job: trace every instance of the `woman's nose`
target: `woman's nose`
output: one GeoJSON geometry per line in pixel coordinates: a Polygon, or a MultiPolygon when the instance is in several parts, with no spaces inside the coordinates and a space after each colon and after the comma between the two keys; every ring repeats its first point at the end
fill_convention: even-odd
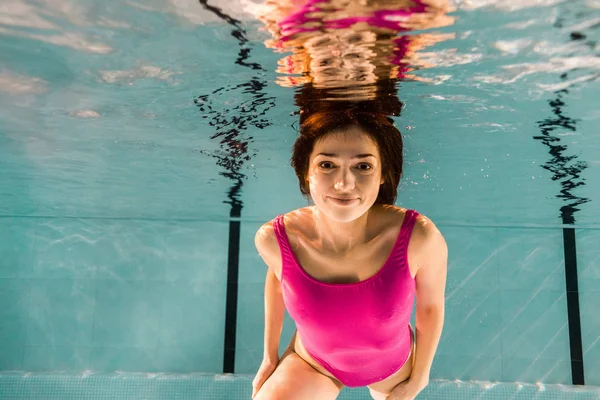
{"type": "Polygon", "coordinates": [[[355,180],[354,175],[349,171],[344,170],[340,168],[340,172],[336,179],[334,186],[335,190],[351,190],[354,188],[355,180]]]}

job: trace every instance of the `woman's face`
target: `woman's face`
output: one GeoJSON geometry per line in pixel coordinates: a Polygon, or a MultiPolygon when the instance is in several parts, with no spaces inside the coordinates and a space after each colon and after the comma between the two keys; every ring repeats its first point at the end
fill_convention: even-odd
{"type": "Polygon", "coordinates": [[[317,208],[329,217],[340,222],[347,222],[355,220],[369,210],[377,198],[380,186],[383,182],[381,170],[381,161],[378,148],[374,141],[357,127],[351,127],[340,131],[336,131],[316,143],[309,159],[309,168],[307,178],[309,185],[310,194],[317,208]]]}

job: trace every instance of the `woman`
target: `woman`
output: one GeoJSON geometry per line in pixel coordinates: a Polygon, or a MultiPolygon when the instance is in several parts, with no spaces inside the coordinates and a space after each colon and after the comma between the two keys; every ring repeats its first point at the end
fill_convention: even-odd
{"type": "Polygon", "coordinates": [[[431,220],[415,211],[393,206],[402,172],[402,137],[389,118],[381,113],[347,109],[343,111],[317,111],[301,121],[301,133],[294,146],[292,164],[299,179],[301,192],[313,199],[314,205],[289,212],[266,223],[257,232],[254,244],[268,267],[265,286],[265,340],[264,359],[253,382],[253,400],[335,399],[344,386],[354,387],[367,386],[374,400],[413,399],[428,384],[431,365],[441,335],[444,316],[444,295],[446,278],[447,248],[444,238],[431,220]],[[285,308],[298,326],[288,347],[280,359],[277,353],[285,308]],[[416,335],[409,324],[416,296],[416,335]]]}

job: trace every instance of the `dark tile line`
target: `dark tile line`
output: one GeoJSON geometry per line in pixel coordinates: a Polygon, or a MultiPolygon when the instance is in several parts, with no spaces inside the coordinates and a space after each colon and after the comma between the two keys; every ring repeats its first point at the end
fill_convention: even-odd
{"type": "Polygon", "coordinates": [[[261,129],[273,125],[266,116],[266,112],[277,104],[274,96],[268,96],[265,90],[267,83],[261,73],[266,71],[259,63],[249,62],[251,50],[245,29],[240,21],[230,16],[219,7],[208,4],[208,0],[197,0],[206,11],[211,12],[232,27],[231,35],[237,42],[239,48],[235,64],[258,72],[246,82],[219,88],[210,93],[198,96],[194,101],[203,118],[208,118],[208,125],[216,128],[216,132],[210,138],[214,140],[219,140],[221,151],[211,152],[204,149],[198,149],[198,153],[216,159],[216,164],[226,170],[220,173],[233,182],[225,202],[231,205],[229,227],[228,268],[226,300],[223,360],[223,373],[235,373],[236,340],[238,295],[240,230],[240,222],[242,203],[240,196],[245,176],[243,166],[255,156],[250,147],[253,137],[241,134],[251,127],[261,129]],[[224,110],[214,104],[213,99],[218,99],[223,96],[236,99],[237,103],[224,110]],[[251,97],[246,101],[242,101],[247,95],[251,97]]]}
{"type": "MultiPolygon", "coordinates": [[[[223,364],[223,373],[234,373],[235,369],[236,338],[237,334],[237,316],[238,294],[239,270],[240,238],[240,222],[231,220],[229,224],[229,244],[228,251],[226,301],[225,328],[223,364]]],[[[233,207],[231,213],[233,217],[238,217],[241,211],[241,207],[233,207]]]]}
{"type": "Polygon", "coordinates": [[[572,383],[575,385],[583,385],[585,384],[581,328],[579,298],[577,266],[576,241],[575,228],[563,228],[563,233],[565,264],[566,291],[567,303],[571,365],[572,383]]]}
{"type": "MultiPolygon", "coordinates": [[[[537,122],[540,129],[540,134],[533,137],[547,147],[550,158],[546,163],[540,166],[551,173],[551,179],[560,184],[560,192],[557,196],[564,204],[559,211],[559,217],[563,224],[569,226],[562,229],[563,236],[567,306],[572,384],[577,385],[584,385],[585,381],[578,284],[576,244],[575,228],[576,214],[582,205],[592,200],[573,194],[573,189],[585,185],[585,179],[582,175],[588,166],[586,162],[579,160],[577,155],[567,155],[568,146],[562,141],[561,134],[564,130],[575,132],[578,120],[570,117],[563,112],[566,105],[565,98],[569,93],[569,89],[561,89],[554,93],[556,97],[548,101],[553,116],[537,122]]],[[[567,80],[567,73],[563,73],[560,79],[567,80]]]]}

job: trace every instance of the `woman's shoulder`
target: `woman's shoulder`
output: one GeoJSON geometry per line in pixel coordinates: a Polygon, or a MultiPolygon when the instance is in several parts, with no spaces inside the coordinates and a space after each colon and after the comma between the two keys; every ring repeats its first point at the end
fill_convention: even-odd
{"type": "Polygon", "coordinates": [[[426,240],[433,235],[439,234],[439,230],[433,221],[426,215],[414,209],[411,209],[394,205],[381,205],[380,207],[381,219],[397,229],[400,229],[404,222],[410,210],[412,213],[416,213],[416,218],[413,227],[413,232],[410,240],[421,241],[426,240]]]}
{"type": "MultiPolygon", "coordinates": [[[[411,251],[419,257],[423,256],[425,257],[432,252],[441,252],[446,251],[447,247],[444,237],[435,223],[426,215],[414,209],[412,211],[417,213],[417,214],[410,238],[409,247],[409,251],[411,251]]],[[[398,223],[402,224],[409,209],[394,206],[395,210],[388,212],[394,212],[398,215],[404,215],[398,223]]]]}
{"type": "Polygon", "coordinates": [[[275,236],[275,230],[276,220],[281,216],[280,222],[286,231],[294,231],[299,227],[306,226],[306,223],[313,218],[313,215],[311,207],[302,207],[304,208],[295,209],[282,214],[278,214],[270,220],[266,222],[259,228],[258,232],[262,232],[264,235],[275,236]]]}
{"type": "Polygon", "coordinates": [[[258,252],[268,266],[272,268],[278,278],[280,278],[281,266],[281,253],[279,241],[277,237],[276,226],[279,215],[283,217],[280,221],[283,226],[284,231],[280,231],[280,235],[286,235],[283,239],[287,241],[292,248],[296,248],[297,235],[300,233],[299,230],[307,225],[308,218],[313,215],[309,207],[299,209],[293,210],[283,214],[279,214],[259,227],[255,235],[255,246],[258,252]]]}
{"type": "Polygon", "coordinates": [[[417,222],[427,219],[428,218],[416,210],[394,205],[384,204],[377,204],[373,206],[376,209],[378,218],[379,219],[392,225],[400,227],[403,223],[406,217],[410,211],[417,214],[417,222]]]}
{"type": "MultiPolygon", "coordinates": [[[[381,228],[385,229],[386,227],[393,226],[400,228],[409,210],[417,214],[414,229],[421,231],[427,231],[436,226],[431,219],[422,213],[416,210],[394,205],[382,204],[377,204],[372,207],[377,210],[377,219],[381,221],[381,228]]],[[[302,233],[307,234],[310,227],[314,225],[314,206],[301,207],[282,214],[281,223],[285,225],[285,229],[289,236],[302,233]]],[[[275,220],[279,215],[267,222],[260,228],[267,232],[274,233],[274,228],[275,220]]]]}
{"type": "MultiPolygon", "coordinates": [[[[438,255],[447,254],[447,245],[443,236],[433,221],[427,216],[415,210],[411,210],[418,213],[415,220],[408,245],[409,263],[412,269],[411,273],[414,277],[422,266],[428,264],[432,255],[438,255]]],[[[394,226],[391,231],[395,234],[399,233],[409,209],[395,206],[388,206],[385,211],[387,213],[388,220],[393,221],[394,226]]]]}
{"type": "Polygon", "coordinates": [[[279,214],[269,221],[266,222],[261,229],[274,233],[276,220],[281,215],[280,223],[289,237],[302,232],[299,231],[304,231],[308,227],[313,226],[314,219],[313,206],[304,207],[292,210],[285,213],[279,214]]]}
{"type": "Polygon", "coordinates": [[[281,258],[279,246],[275,228],[275,217],[261,225],[255,234],[254,241],[256,250],[265,263],[269,268],[276,275],[279,280],[281,279],[281,258]]]}

